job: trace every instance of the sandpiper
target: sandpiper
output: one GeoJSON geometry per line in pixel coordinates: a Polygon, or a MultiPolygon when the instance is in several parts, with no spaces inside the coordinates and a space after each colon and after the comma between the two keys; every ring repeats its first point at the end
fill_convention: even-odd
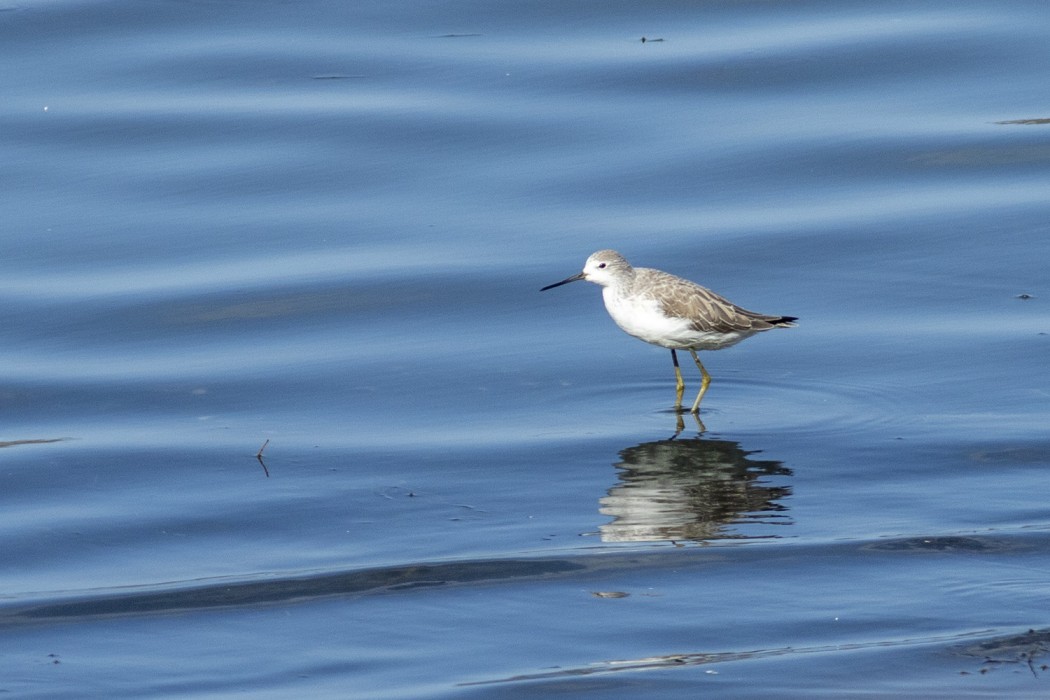
{"type": "Polygon", "coordinates": [[[592,254],[587,260],[582,271],[562,281],[543,287],[541,292],[581,279],[603,286],[604,303],[609,314],[623,331],[646,342],[670,349],[676,376],[676,395],[675,410],[681,412],[684,384],[676,353],[677,349],[688,349],[701,373],[701,388],[689,412],[698,415],[700,403],[712,379],[697,355],[697,350],[717,350],[729,347],[759,332],[779,327],[792,327],[797,317],[765,315],[744,309],[708,289],[690,281],[656,269],[632,267],[622,255],[612,250],[602,250],[592,254]]]}

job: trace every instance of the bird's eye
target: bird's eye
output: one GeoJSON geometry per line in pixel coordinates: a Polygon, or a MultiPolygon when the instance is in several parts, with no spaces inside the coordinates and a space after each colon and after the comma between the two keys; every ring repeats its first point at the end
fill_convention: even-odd
{"type": "Polygon", "coordinates": [[[604,269],[606,267],[606,263],[600,263],[597,267],[600,269],[604,269]]]}

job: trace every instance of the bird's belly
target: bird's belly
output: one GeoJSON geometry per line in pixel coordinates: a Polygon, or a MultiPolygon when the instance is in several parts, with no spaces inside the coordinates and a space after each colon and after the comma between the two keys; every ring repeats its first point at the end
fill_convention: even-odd
{"type": "Polygon", "coordinates": [[[608,312],[619,327],[628,334],[646,342],[671,349],[715,350],[731,346],[744,339],[748,334],[739,332],[697,331],[689,319],[666,316],[656,301],[647,299],[626,299],[603,293],[603,297],[608,312]]]}

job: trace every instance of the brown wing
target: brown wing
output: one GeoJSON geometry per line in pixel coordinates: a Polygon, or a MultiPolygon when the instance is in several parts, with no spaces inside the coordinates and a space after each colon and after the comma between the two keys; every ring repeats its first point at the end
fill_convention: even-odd
{"type": "Polygon", "coordinates": [[[786,325],[795,319],[791,317],[773,316],[756,313],[738,306],[712,291],[694,283],[657,270],[645,269],[647,282],[660,290],[659,302],[665,314],[692,319],[694,329],[701,331],[712,331],[725,333],[767,330],[779,325],[786,325]]]}

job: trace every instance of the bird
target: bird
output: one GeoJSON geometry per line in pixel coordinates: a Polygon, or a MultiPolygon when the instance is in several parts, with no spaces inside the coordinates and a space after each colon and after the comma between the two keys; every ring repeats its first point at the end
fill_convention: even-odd
{"type": "Polygon", "coordinates": [[[629,335],[651,344],[670,349],[676,378],[676,399],[674,410],[682,414],[682,399],[685,387],[676,351],[688,349],[701,374],[701,387],[689,412],[697,416],[700,404],[710,385],[711,377],[696,352],[728,348],[757,333],[775,328],[794,327],[797,317],[760,314],[740,307],[712,291],[691,281],[660,270],[633,266],[615,250],[600,250],[589,256],[581,272],[541,289],[545,291],[579,280],[585,280],[601,286],[605,307],[616,324],[629,335]]]}

